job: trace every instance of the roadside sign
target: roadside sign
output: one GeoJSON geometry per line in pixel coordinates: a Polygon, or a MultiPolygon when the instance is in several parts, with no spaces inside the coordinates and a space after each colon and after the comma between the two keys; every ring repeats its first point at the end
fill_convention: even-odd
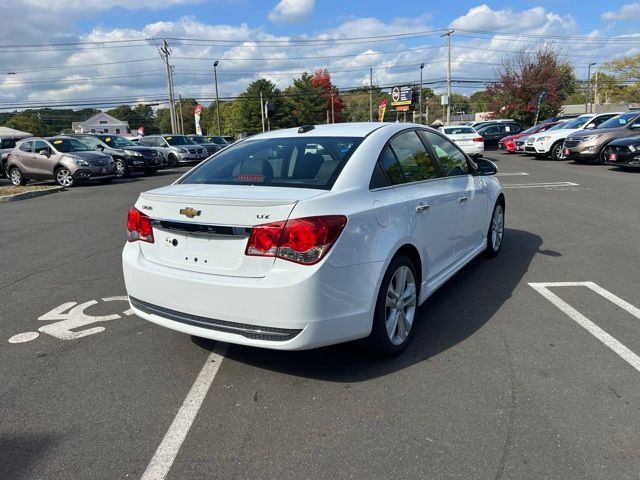
{"type": "Polygon", "coordinates": [[[410,85],[406,85],[402,86],[397,86],[392,88],[392,101],[391,105],[393,106],[412,105],[412,100],[413,90],[410,85]]]}

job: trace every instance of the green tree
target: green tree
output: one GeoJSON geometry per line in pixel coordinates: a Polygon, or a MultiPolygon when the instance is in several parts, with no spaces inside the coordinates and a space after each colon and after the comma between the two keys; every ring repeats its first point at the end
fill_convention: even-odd
{"type": "Polygon", "coordinates": [[[155,124],[157,129],[159,133],[171,133],[171,117],[169,108],[160,108],[156,110],[156,116],[155,124]]]}
{"type": "Polygon", "coordinates": [[[300,77],[293,80],[293,84],[285,90],[286,102],[290,110],[290,117],[292,125],[299,125],[323,123],[326,121],[327,109],[326,99],[322,95],[322,88],[313,84],[313,76],[305,72],[300,77]]]}
{"type": "Polygon", "coordinates": [[[260,99],[261,94],[264,102],[270,102],[274,107],[275,116],[271,120],[271,124],[272,128],[279,128],[285,121],[286,113],[286,109],[284,108],[280,90],[276,87],[274,83],[266,79],[258,79],[248,85],[247,89],[238,98],[229,118],[231,122],[230,129],[235,132],[262,132],[262,125],[260,99]]]}
{"type": "Polygon", "coordinates": [[[640,54],[635,55],[614,60],[603,65],[601,69],[602,71],[611,75],[618,87],[625,86],[617,92],[624,101],[636,103],[640,102],[640,54]]]}
{"type": "Polygon", "coordinates": [[[47,128],[42,122],[36,113],[24,112],[20,113],[17,113],[8,120],[5,125],[10,128],[30,133],[36,136],[44,136],[50,133],[47,128]]]}
{"type": "Polygon", "coordinates": [[[485,90],[480,90],[482,91],[477,91],[472,94],[469,99],[469,105],[470,113],[475,113],[484,112],[488,111],[489,107],[489,93],[485,90]]]}
{"type": "Polygon", "coordinates": [[[525,124],[532,124],[536,115],[536,106],[538,95],[544,91],[548,94],[541,105],[539,119],[557,115],[560,111],[564,100],[575,91],[576,81],[572,66],[569,61],[561,58],[557,49],[549,44],[544,44],[533,50],[523,50],[516,54],[504,58],[502,66],[498,71],[498,81],[487,89],[489,101],[489,110],[495,112],[496,116],[513,118],[525,124]]]}
{"type": "MultiPolygon", "coordinates": [[[[342,113],[344,121],[351,122],[368,122],[370,117],[369,108],[369,87],[364,87],[342,93],[342,99],[344,103],[344,109],[342,113]]],[[[378,114],[378,106],[383,98],[388,98],[388,94],[382,92],[379,87],[374,86],[372,89],[373,119],[377,122],[378,114]]]]}

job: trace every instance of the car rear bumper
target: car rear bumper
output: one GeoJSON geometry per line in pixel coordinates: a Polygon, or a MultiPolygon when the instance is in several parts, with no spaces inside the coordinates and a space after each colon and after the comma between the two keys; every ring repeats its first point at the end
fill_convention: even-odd
{"type": "Polygon", "coordinates": [[[373,263],[337,268],[333,267],[327,262],[322,262],[317,266],[303,266],[277,259],[269,275],[261,278],[233,277],[198,273],[164,266],[147,260],[136,243],[128,243],[123,250],[123,270],[126,288],[133,311],[142,318],[162,326],[191,335],[237,344],[283,350],[302,350],[362,338],[370,333],[377,286],[383,263],[373,263]]]}
{"type": "Polygon", "coordinates": [[[472,142],[475,144],[469,145],[458,145],[467,155],[474,156],[482,155],[484,152],[484,143],[482,142],[472,142]]]}

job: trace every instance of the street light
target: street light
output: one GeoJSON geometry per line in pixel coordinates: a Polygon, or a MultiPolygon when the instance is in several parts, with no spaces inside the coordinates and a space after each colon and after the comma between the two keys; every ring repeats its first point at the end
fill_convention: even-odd
{"type": "Polygon", "coordinates": [[[218,89],[217,78],[217,67],[220,61],[216,60],[215,60],[213,65],[214,67],[215,88],[216,96],[216,113],[218,129],[218,136],[221,136],[221,125],[219,107],[218,89]]]}
{"type": "Polygon", "coordinates": [[[591,68],[592,66],[596,65],[595,61],[594,63],[589,63],[588,66],[587,87],[585,95],[585,113],[588,113],[588,103],[590,99],[591,83],[591,74],[590,76],[591,68]]]}
{"type": "Polygon", "coordinates": [[[422,124],[423,123],[422,118],[423,111],[422,106],[422,102],[423,80],[423,73],[424,63],[420,63],[420,80],[419,101],[419,113],[420,111],[419,119],[419,123],[422,124]]]}

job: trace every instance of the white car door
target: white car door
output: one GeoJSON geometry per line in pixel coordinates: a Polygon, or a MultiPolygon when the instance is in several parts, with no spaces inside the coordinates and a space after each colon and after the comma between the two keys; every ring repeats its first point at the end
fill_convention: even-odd
{"type": "Polygon", "coordinates": [[[482,243],[486,236],[488,228],[486,223],[488,204],[488,199],[485,181],[482,176],[473,176],[467,158],[462,152],[445,137],[429,131],[422,131],[431,145],[445,174],[449,180],[456,199],[457,209],[456,232],[454,246],[454,257],[456,261],[468,254],[482,243]]]}
{"type": "Polygon", "coordinates": [[[411,130],[397,135],[390,140],[388,146],[384,149],[380,162],[404,206],[405,216],[423,259],[422,284],[427,283],[452,264],[457,208],[456,199],[449,178],[443,178],[440,169],[426,148],[417,131],[411,130]]]}

